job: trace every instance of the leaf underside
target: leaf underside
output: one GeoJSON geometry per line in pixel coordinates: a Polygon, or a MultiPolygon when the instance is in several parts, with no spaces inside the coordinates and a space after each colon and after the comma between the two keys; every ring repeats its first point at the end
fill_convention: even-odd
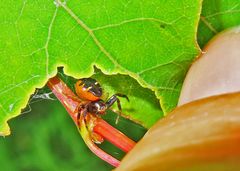
{"type": "Polygon", "coordinates": [[[207,0],[203,1],[202,13],[200,19],[198,34],[198,42],[201,47],[203,47],[213,36],[227,28],[228,28],[240,25],[240,3],[239,1],[231,0],[217,0],[219,1],[213,0],[207,0]]]}
{"type": "Polygon", "coordinates": [[[64,66],[64,73],[75,78],[88,77],[94,75],[94,65],[104,73],[99,77],[103,86],[108,87],[107,91],[111,93],[118,91],[124,91],[124,86],[127,93],[134,90],[129,96],[134,108],[123,101],[124,113],[145,126],[149,127],[165,114],[172,110],[176,104],[181,86],[187,70],[192,61],[199,52],[198,46],[195,39],[201,7],[201,0],[182,0],[164,1],[154,0],[150,1],[136,0],[118,0],[112,1],[90,0],[86,1],[74,0],[64,2],[57,0],[19,1],[5,0],[0,2],[1,6],[0,13],[1,30],[0,35],[0,69],[1,73],[0,92],[0,135],[6,135],[10,133],[7,120],[20,114],[22,108],[26,106],[30,96],[36,89],[44,86],[49,78],[55,75],[59,66],[64,66]],[[156,103],[155,94],[160,103],[160,108],[156,103]],[[119,74],[113,77],[103,75],[114,75],[119,74]],[[149,90],[150,95],[145,96],[149,90]],[[138,84],[148,89],[141,88],[138,84]],[[135,87],[126,87],[130,85],[135,87]]]}

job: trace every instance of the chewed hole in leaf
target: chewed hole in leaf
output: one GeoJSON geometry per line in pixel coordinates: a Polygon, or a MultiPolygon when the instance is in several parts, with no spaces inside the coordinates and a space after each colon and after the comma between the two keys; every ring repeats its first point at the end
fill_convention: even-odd
{"type": "MultiPolygon", "coordinates": [[[[159,119],[164,116],[160,106],[159,102],[154,93],[154,92],[146,88],[141,87],[138,82],[134,79],[126,75],[117,74],[115,75],[106,75],[102,73],[99,69],[95,67],[94,73],[95,74],[91,76],[98,81],[102,87],[104,96],[106,99],[115,93],[119,93],[127,95],[130,101],[130,102],[120,97],[122,108],[123,117],[124,116],[137,123],[139,123],[145,127],[149,128],[152,125],[159,119]]],[[[78,79],[64,75],[63,68],[59,68],[58,74],[61,79],[74,91],[74,85],[78,79]]],[[[114,104],[112,110],[116,112],[118,111],[117,105],[114,104]]]]}

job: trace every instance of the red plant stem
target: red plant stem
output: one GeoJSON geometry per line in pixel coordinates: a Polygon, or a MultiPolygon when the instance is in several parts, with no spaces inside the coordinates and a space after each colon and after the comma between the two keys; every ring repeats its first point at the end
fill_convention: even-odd
{"type": "Polygon", "coordinates": [[[119,161],[110,155],[106,153],[95,145],[92,140],[90,136],[86,127],[84,119],[81,118],[80,120],[81,124],[80,130],[83,139],[86,144],[92,152],[98,156],[98,157],[107,162],[113,166],[116,167],[118,167],[120,163],[120,161],[119,161]]]}
{"type": "Polygon", "coordinates": [[[115,145],[119,148],[123,150],[124,152],[128,152],[134,147],[136,143],[132,140],[130,139],[125,135],[110,125],[105,121],[102,119],[97,119],[96,122],[97,124],[94,126],[93,131],[99,134],[104,138],[108,140],[110,142],[115,145]],[[113,137],[115,138],[112,138],[113,137]]]}
{"type": "Polygon", "coordinates": [[[63,105],[73,120],[76,125],[77,125],[77,113],[76,113],[79,102],[69,97],[75,97],[76,95],[72,92],[70,88],[68,88],[66,84],[56,76],[50,79],[49,80],[47,84],[48,86],[63,105]]]}
{"type": "MultiPolygon", "coordinates": [[[[54,77],[49,80],[47,84],[52,91],[59,100],[63,105],[66,109],[76,125],[78,126],[77,117],[77,108],[80,103],[80,102],[73,99],[77,99],[76,95],[72,92],[70,88],[68,88],[66,84],[61,80],[57,77],[54,77]]],[[[119,161],[99,148],[91,141],[91,137],[89,137],[88,132],[85,128],[85,123],[80,123],[82,124],[80,130],[81,135],[84,141],[91,151],[97,155],[99,157],[113,166],[116,167],[120,164],[120,161],[119,161]]]]}
{"type": "Polygon", "coordinates": [[[89,149],[100,158],[105,161],[112,165],[112,166],[117,167],[120,165],[120,161],[116,159],[110,155],[106,153],[102,150],[98,150],[101,148],[98,148],[94,143],[88,144],[90,143],[86,143],[89,149]]]}
{"type": "MultiPolygon", "coordinates": [[[[78,125],[78,119],[77,117],[78,111],[77,109],[81,101],[71,90],[63,81],[56,76],[50,79],[47,84],[48,86],[63,105],[66,109],[76,125],[77,127],[78,125]]],[[[93,130],[98,134],[124,151],[127,152],[131,150],[135,144],[135,142],[130,139],[122,133],[110,125],[102,119],[101,118],[97,118],[94,123],[93,130]]],[[[85,142],[92,152],[110,164],[116,167],[121,163],[116,159],[99,148],[91,141],[91,137],[88,135],[88,131],[85,128],[85,123],[83,122],[80,127],[80,132],[85,142]]],[[[95,116],[91,115],[92,118],[96,118],[95,116]]]]}

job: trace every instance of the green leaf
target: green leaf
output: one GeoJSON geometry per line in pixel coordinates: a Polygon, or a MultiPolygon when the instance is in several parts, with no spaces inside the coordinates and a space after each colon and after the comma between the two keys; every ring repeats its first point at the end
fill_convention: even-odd
{"type": "MultiPolygon", "coordinates": [[[[144,111],[135,116],[134,112],[129,111],[128,115],[149,127],[162,115],[162,110],[165,114],[175,107],[183,80],[187,70],[192,61],[199,51],[195,38],[201,7],[201,0],[176,0],[170,1],[154,0],[150,1],[144,0],[118,0],[112,1],[90,0],[86,1],[74,0],[65,1],[53,0],[24,1],[2,0],[1,5],[0,18],[1,23],[0,42],[0,70],[2,74],[0,85],[0,134],[5,135],[10,133],[6,121],[20,113],[20,109],[26,107],[29,97],[36,88],[42,87],[48,79],[56,74],[58,66],[64,66],[64,72],[76,78],[88,77],[94,74],[94,65],[106,75],[121,74],[130,76],[119,77],[132,81],[131,85],[136,85],[135,79],[140,85],[153,91],[159,100],[161,107],[149,117],[145,112],[150,104],[144,105],[145,92],[137,94],[140,100],[133,106],[138,106],[138,111],[144,111]]],[[[121,86],[122,81],[118,80],[110,84],[121,86]]]]}
{"type": "MultiPolygon", "coordinates": [[[[104,171],[112,170],[114,168],[100,159],[91,152],[86,146],[83,140],[79,137],[79,133],[69,116],[58,100],[49,100],[33,99],[31,102],[31,112],[26,113],[15,119],[10,121],[10,125],[12,130],[12,135],[4,138],[0,138],[0,162],[1,170],[21,171],[25,170],[43,171],[49,170],[54,171],[89,171],[93,170],[104,171]],[[41,102],[34,103],[36,100],[41,102]]],[[[142,137],[146,130],[142,127],[125,119],[121,118],[119,121],[118,125],[113,125],[122,131],[122,132],[136,141],[142,137]]],[[[120,149],[107,142],[105,142],[99,146],[120,160],[124,154],[120,149]]],[[[114,115],[108,112],[105,119],[110,123],[114,124],[114,115]]]]}
{"type": "MultiPolygon", "coordinates": [[[[130,100],[129,102],[124,98],[119,97],[120,101],[122,108],[122,115],[136,122],[137,122],[146,127],[149,127],[155,123],[159,119],[157,118],[163,117],[163,112],[159,111],[160,107],[159,103],[155,96],[154,92],[146,88],[141,87],[137,82],[137,81],[128,76],[118,74],[109,76],[104,74],[99,70],[95,68],[95,72],[92,78],[94,78],[102,85],[103,93],[103,100],[107,100],[110,96],[116,93],[126,94],[130,100]],[[130,113],[134,113],[134,115],[127,115],[130,113]]],[[[59,74],[58,74],[61,79],[75,92],[74,86],[77,80],[71,77],[67,76],[60,70],[59,74]]],[[[119,113],[119,109],[115,103],[111,109],[119,113]]],[[[117,114],[115,114],[115,118],[117,119],[117,114]]]]}
{"type": "Polygon", "coordinates": [[[235,0],[206,0],[204,1],[203,2],[203,6],[200,23],[199,22],[198,41],[199,45],[202,47],[215,35],[219,32],[220,32],[227,28],[240,25],[240,2],[235,0]]]}

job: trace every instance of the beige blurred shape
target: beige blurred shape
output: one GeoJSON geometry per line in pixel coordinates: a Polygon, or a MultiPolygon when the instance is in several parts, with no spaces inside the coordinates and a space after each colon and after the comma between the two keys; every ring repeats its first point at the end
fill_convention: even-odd
{"type": "Polygon", "coordinates": [[[178,105],[181,105],[189,102],[195,100],[214,95],[222,94],[224,93],[240,91],[240,27],[236,27],[223,32],[218,35],[211,40],[204,49],[201,55],[192,65],[185,79],[179,100],[178,105]]]}
{"type": "Polygon", "coordinates": [[[240,93],[235,93],[233,94],[229,94],[216,96],[203,99],[192,102],[177,108],[167,116],[156,123],[147,133],[144,137],[125,157],[116,171],[198,171],[235,171],[240,170],[240,98],[240,93]]]}
{"type": "Polygon", "coordinates": [[[222,171],[233,171],[240,170],[240,93],[227,94],[225,93],[239,92],[240,88],[240,27],[224,31],[211,40],[204,49],[202,55],[194,62],[189,71],[185,80],[178,105],[183,105],[178,107],[167,116],[156,123],[146,134],[141,141],[137,143],[136,147],[126,155],[116,171],[144,171],[146,170],[153,171],[211,171],[215,170],[222,171]]]}

